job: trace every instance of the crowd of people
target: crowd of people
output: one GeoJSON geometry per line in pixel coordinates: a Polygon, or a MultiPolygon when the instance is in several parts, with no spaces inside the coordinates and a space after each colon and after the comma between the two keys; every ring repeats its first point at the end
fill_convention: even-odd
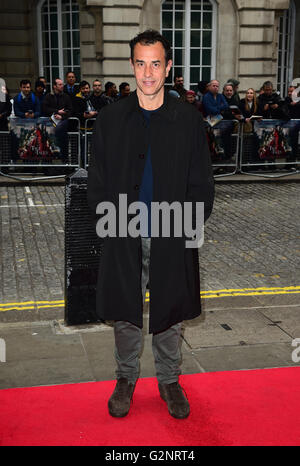
{"type": "MultiPolygon", "coordinates": [[[[66,83],[58,78],[54,80],[51,93],[47,88],[46,78],[41,76],[36,80],[34,89],[33,90],[31,80],[25,79],[20,80],[20,92],[14,97],[12,106],[11,99],[7,91],[4,101],[0,103],[0,131],[8,131],[8,119],[14,111],[15,117],[23,119],[35,119],[41,117],[50,117],[55,127],[55,136],[61,151],[61,158],[66,159],[68,149],[67,132],[78,128],[74,122],[69,120],[70,117],[75,117],[79,119],[81,131],[92,128],[93,122],[101,108],[123,98],[127,97],[130,93],[130,85],[126,82],[120,83],[118,91],[115,83],[106,81],[104,91],[101,82],[98,78],[93,81],[91,90],[90,83],[84,80],[78,85],[76,84],[76,75],[70,70],[66,75],[66,83]]],[[[84,157],[84,147],[83,138],[81,138],[81,149],[82,157],[84,157]]]]}
{"type": "MultiPolygon", "coordinates": [[[[172,88],[169,92],[176,97],[189,103],[202,113],[208,127],[208,140],[214,148],[215,155],[222,160],[230,159],[232,155],[231,141],[230,137],[234,129],[234,122],[242,122],[244,132],[253,132],[253,124],[255,120],[280,120],[282,126],[289,129],[287,139],[281,132],[282,148],[281,153],[285,152],[286,158],[290,161],[295,161],[298,154],[298,138],[300,127],[300,101],[292,98],[296,86],[289,85],[287,96],[282,97],[274,89],[271,81],[265,81],[258,92],[251,88],[246,91],[244,98],[240,98],[238,90],[240,82],[232,77],[223,86],[221,93],[219,80],[204,81],[198,82],[198,92],[184,89],[184,80],[182,76],[176,76],[172,88]],[[210,127],[216,124],[221,137],[216,139],[210,127]]],[[[264,146],[264,140],[260,143],[264,146]]],[[[264,138],[268,139],[267,133],[264,138]]]]}
{"type": "MultiPolygon", "coordinates": [[[[74,130],[74,121],[69,121],[69,117],[79,118],[82,137],[85,129],[92,130],[93,122],[101,108],[126,97],[130,94],[130,85],[126,82],[120,83],[118,92],[115,82],[105,82],[104,90],[99,79],[94,80],[91,88],[90,83],[84,80],[77,84],[74,72],[70,71],[66,75],[65,83],[59,78],[54,80],[51,93],[48,88],[45,77],[41,76],[36,80],[34,90],[29,79],[20,80],[20,92],[13,98],[13,106],[8,91],[0,103],[0,131],[8,131],[8,119],[13,112],[16,117],[24,119],[31,119],[41,117],[50,117],[55,127],[55,134],[63,158],[67,157],[67,131],[74,130]]],[[[175,76],[173,84],[169,91],[173,96],[194,106],[203,116],[206,121],[217,118],[227,121],[239,120],[244,123],[244,131],[252,131],[254,117],[266,119],[277,119],[287,121],[291,119],[300,119],[300,102],[293,101],[292,96],[295,86],[289,86],[287,96],[283,98],[274,90],[272,82],[266,81],[257,93],[252,87],[247,90],[244,98],[240,98],[239,91],[239,81],[231,77],[224,85],[221,93],[219,80],[204,81],[198,82],[198,91],[184,89],[184,76],[175,76]]],[[[231,131],[231,126],[223,126],[223,136],[226,144],[226,131],[231,131]]],[[[84,152],[83,136],[82,139],[81,152],[84,152]]],[[[299,127],[295,127],[297,131],[298,136],[299,127]]],[[[293,126],[290,130],[293,134],[293,126]]]]}

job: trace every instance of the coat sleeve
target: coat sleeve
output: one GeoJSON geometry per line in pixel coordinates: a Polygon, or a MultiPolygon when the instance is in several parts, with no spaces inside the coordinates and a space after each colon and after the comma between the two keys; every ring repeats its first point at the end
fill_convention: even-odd
{"type": "Polygon", "coordinates": [[[105,152],[103,136],[101,126],[100,114],[95,121],[92,139],[92,147],[88,170],[88,176],[87,195],[89,208],[90,208],[95,221],[97,220],[96,209],[98,204],[107,198],[106,192],[105,167],[105,152]]]}
{"type": "Polygon", "coordinates": [[[210,154],[204,124],[202,117],[199,115],[195,127],[194,142],[191,157],[188,177],[187,200],[193,202],[193,225],[195,225],[196,202],[204,202],[204,222],[208,219],[212,211],[214,199],[214,180],[210,154]]]}

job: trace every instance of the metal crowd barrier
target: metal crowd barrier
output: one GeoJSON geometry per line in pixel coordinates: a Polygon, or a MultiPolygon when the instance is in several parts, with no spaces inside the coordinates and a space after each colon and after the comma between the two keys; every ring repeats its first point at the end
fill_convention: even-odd
{"type": "Polygon", "coordinates": [[[214,177],[227,176],[231,176],[239,171],[239,164],[240,136],[240,125],[238,120],[220,120],[214,127],[204,120],[208,143],[211,155],[213,170],[214,168],[214,177]]]}
{"type": "Polygon", "coordinates": [[[300,120],[290,120],[286,121],[269,119],[271,120],[256,120],[253,124],[252,131],[245,131],[246,127],[242,122],[241,127],[241,135],[240,158],[239,167],[240,173],[246,173],[256,176],[276,178],[298,173],[300,167],[299,140],[300,120]]]}
{"type": "Polygon", "coordinates": [[[93,125],[96,120],[96,118],[92,118],[85,121],[85,130],[84,139],[85,137],[84,144],[84,163],[85,169],[87,169],[89,164],[89,158],[91,154],[91,146],[93,130],[88,128],[88,124],[89,122],[93,122],[93,125]]]}
{"type": "Polygon", "coordinates": [[[46,167],[61,168],[66,167],[79,168],[81,158],[80,135],[80,122],[78,118],[72,117],[68,118],[68,128],[66,132],[66,155],[62,157],[61,150],[56,139],[54,126],[48,117],[41,117],[37,119],[22,119],[13,117],[9,119],[9,123],[10,131],[6,131],[0,132],[0,170],[4,167],[39,167],[48,168],[46,167]]]}

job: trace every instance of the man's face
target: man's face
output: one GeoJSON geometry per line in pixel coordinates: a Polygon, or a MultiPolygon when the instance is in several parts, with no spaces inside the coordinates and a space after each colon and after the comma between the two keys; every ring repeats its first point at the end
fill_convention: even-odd
{"type": "Polygon", "coordinates": [[[228,85],[226,86],[225,86],[224,90],[224,94],[227,98],[231,98],[233,94],[233,87],[228,85]]]}
{"type": "Polygon", "coordinates": [[[193,94],[187,94],[186,97],[187,102],[192,103],[192,105],[195,101],[195,95],[193,94]]]}
{"type": "Polygon", "coordinates": [[[101,82],[97,81],[96,80],[93,84],[93,92],[97,95],[99,95],[102,91],[102,86],[101,82]]]}
{"type": "Polygon", "coordinates": [[[131,62],[137,85],[138,91],[148,97],[157,95],[163,87],[173,62],[169,59],[167,67],[165,61],[165,51],[161,42],[156,42],[155,44],[149,45],[142,45],[139,43],[136,44],[134,50],[134,58],[133,63],[131,62]]]}
{"type": "Polygon", "coordinates": [[[219,89],[219,82],[214,80],[215,81],[212,81],[208,88],[209,88],[210,92],[215,95],[218,93],[219,89]]]}
{"type": "Polygon", "coordinates": [[[122,89],[121,94],[124,98],[125,97],[129,95],[130,93],[130,86],[126,86],[124,87],[126,88],[122,89]]]}
{"type": "Polygon", "coordinates": [[[28,84],[22,84],[20,88],[21,91],[27,98],[30,94],[31,90],[31,86],[28,82],[28,84]]]}
{"type": "Polygon", "coordinates": [[[90,86],[88,85],[86,85],[80,88],[80,90],[82,95],[86,97],[89,95],[90,91],[90,86]]]}
{"type": "Polygon", "coordinates": [[[264,89],[264,94],[268,96],[271,96],[273,92],[273,88],[270,86],[266,86],[262,89],[264,89]]]}
{"type": "Polygon", "coordinates": [[[175,80],[175,87],[182,88],[183,88],[184,84],[184,80],[183,77],[176,77],[175,80]]]}
{"type": "Polygon", "coordinates": [[[56,81],[53,87],[54,91],[54,92],[58,93],[62,93],[63,91],[63,89],[64,85],[62,80],[58,79],[56,79],[56,81]]]}
{"type": "Polygon", "coordinates": [[[292,98],[292,94],[295,89],[295,87],[291,86],[288,88],[288,97],[292,98]]]}
{"type": "Polygon", "coordinates": [[[36,92],[39,94],[43,94],[44,90],[44,87],[40,86],[37,86],[36,88],[36,92]]]}
{"type": "Polygon", "coordinates": [[[75,74],[73,73],[68,73],[67,78],[66,76],[67,81],[67,85],[68,83],[71,87],[72,86],[75,84],[76,80],[75,74]]]}

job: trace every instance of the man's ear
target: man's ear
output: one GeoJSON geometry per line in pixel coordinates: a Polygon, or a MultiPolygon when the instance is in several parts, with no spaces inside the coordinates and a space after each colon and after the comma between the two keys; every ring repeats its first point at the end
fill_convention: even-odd
{"type": "Polygon", "coordinates": [[[168,62],[166,68],[166,77],[168,77],[169,73],[173,63],[172,60],[168,60],[168,62]]]}

